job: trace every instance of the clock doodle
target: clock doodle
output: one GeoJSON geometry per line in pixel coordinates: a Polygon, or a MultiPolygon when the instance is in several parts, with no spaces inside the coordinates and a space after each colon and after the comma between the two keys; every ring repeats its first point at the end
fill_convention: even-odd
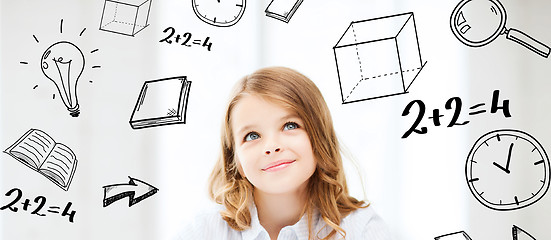
{"type": "Polygon", "coordinates": [[[526,207],[536,202],[544,196],[548,190],[550,182],[550,164],[549,159],[544,149],[538,141],[527,133],[518,130],[502,129],[487,133],[478,139],[470,151],[467,159],[465,169],[466,179],[471,192],[480,203],[491,209],[501,211],[515,210],[526,207]]]}
{"type": "Polygon", "coordinates": [[[192,6],[195,13],[198,18],[204,22],[214,26],[221,27],[228,27],[233,25],[237,23],[241,18],[245,10],[246,4],[246,0],[192,0],[192,6]]]}

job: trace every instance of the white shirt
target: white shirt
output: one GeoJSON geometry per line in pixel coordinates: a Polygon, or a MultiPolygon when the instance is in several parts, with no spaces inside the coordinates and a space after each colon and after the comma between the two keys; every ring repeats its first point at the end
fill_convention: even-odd
{"type": "MultiPolygon", "coordinates": [[[[237,231],[231,228],[222,218],[219,212],[223,208],[221,207],[198,214],[191,224],[187,224],[176,239],[181,240],[197,239],[214,240],[270,240],[268,233],[260,224],[256,207],[251,207],[251,216],[252,220],[250,228],[242,231],[237,231]]],[[[370,207],[358,209],[352,212],[341,221],[340,225],[346,232],[346,240],[390,240],[391,236],[386,225],[380,217],[374,212],[373,207],[369,206],[370,207]]],[[[308,228],[307,215],[305,214],[296,224],[282,228],[278,236],[277,240],[308,240],[308,228]]],[[[312,217],[314,234],[321,230],[319,236],[323,238],[333,229],[328,227],[317,212],[312,217]]],[[[342,239],[338,233],[331,239],[342,239]]]]}

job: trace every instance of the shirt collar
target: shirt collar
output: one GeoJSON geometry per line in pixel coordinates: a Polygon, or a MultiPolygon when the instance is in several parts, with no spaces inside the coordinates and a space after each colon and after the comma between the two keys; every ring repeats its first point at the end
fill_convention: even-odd
{"type": "MultiPolygon", "coordinates": [[[[242,231],[242,240],[250,240],[269,239],[269,236],[267,232],[260,223],[259,221],[257,209],[254,202],[250,208],[251,220],[251,227],[247,229],[242,231]]],[[[283,228],[280,232],[280,236],[284,234],[290,234],[285,232],[290,232],[292,234],[296,235],[297,239],[302,240],[308,240],[308,217],[305,213],[298,222],[291,226],[287,226],[283,228]]],[[[312,228],[314,235],[325,224],[320,224],[321,218],[318,210],[314,210],[312,218],[312,228]]]]}

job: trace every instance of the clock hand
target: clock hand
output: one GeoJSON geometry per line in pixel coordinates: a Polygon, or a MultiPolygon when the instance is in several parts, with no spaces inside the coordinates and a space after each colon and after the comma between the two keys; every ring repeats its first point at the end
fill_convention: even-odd
{"type": "Polygon", "coordinates": [[[493,162],[493,166],[494,165],[502,170],[508,174],[511,172],[506,168],[502,167],[502,166],[495,162],[493,162]]]}
{"type": "Polygon", "coordinates": [[[510,148],[509,146],[508,156],[506,164],[506,167],[502,167],[502,166],[495,162],[493,162],[493,166],[494,165],[502,170],[508,174],[510,174],[509,165],[510,167],[510,162],[511,158],[512,150],[514,143],[511,143],[510,148]]]}
{"type": "Polygon", "coordinates": [[[506,165],[506,169],[509,170],[510,161],[511,159],[511,155],[514,143],[511,143],[510,147],[509,148],[508,157],[506,165]]]}

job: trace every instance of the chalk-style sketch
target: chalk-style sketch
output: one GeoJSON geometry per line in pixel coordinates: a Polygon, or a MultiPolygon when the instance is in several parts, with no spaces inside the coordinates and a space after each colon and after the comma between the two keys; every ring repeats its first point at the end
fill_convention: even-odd
{"type": "Polygon", "coordinates": [[[83,53],[77,46],[70,42],[64,41],[60,41],[50,46],[43,54],[41,58],[41,67],[43,74],[55,84],[61,97],[71,116],[78,117],[80,113],[77,95],[77,85],[85,66],[85,59],[83,53]]]}
{"type": "MultiPolygon", "coordinates": [[[[418,112],[417,117],[411,126],[402,136],[402,138],[406,138],[413,133],[422,134],[428,134],[428,128],[424,126],[420,126],[422,121],[424,118],[427,108],[425,104],[422,100],[412,100],[404,109],[401,116],[406,116],[410,114],[413,107],[417,104],[418,112]]],[[[463,104],[461,98],[457,97],[452,97],[445,102],[445,110],[453,110],[453,114],[446,127],[462,126],[471,122],[469,120],[463,121],[459,120],[463,104]]],[[[505,118],[509,118],[512,117],[510,110],[510,99],[503,100],[500,104],[499,94],[500,90],[494,90],[492,96],[491,105],[488,113],[494,114],[501,110],[505,118]]],[[[432,114],[428,115],[428,119],[431,120],[435,127],[440,126],[443,122],[441,121],[443,117],[448,116],[448,114],[443,114],[438,108],[432,110],[432,114]]],[[[472,105],[469,109],[470,111],[468,115],[478,115],[488,112],[485,107],[486,103],[483,102],[472,105]]]]}
{"type": "Polygon", "coordinates": [[[192,7],[194,12],[199,19],[204,22],[210,25],[218,27],[227,27],[232,26],[240,20],[244,13],[246,6],[246,0],[192,0],[192,7]]]}
{"type": "Polygon", "coordinates": [[[513,240],[535,240],[537,239],[524,230],[514,225],[513,224],[512,231],[513,240]]]}
{"type": "Polygon", "coordinates": [[[507,39],[511,40],[546,58],[549,56],[551,49],[544,44],[521,31],[513,28],[506,29],[507,14],[504,7],[499,0],[461,0],[452,12],[450,20],[450,26],[453,33],[459,41],[468,46],[473,47],[479,47],[484,46],[495,40],[501,35],[505,35],[507,39]]]}
{"type": "Polygon", "coordinates": [[[43,196],[39,196],[35,197],[33,202],[37,204],[32,204],[29,198],[28,198],[23,201],[18,202],[23,199],[23,191],[17,188],[13,188],[4,194],[7,197],[11,196],[15,193],[14,199],[7,204],[0,207],[0,211],[5,210],[9,210],[13,212],[18,212],[19,210],[23,210],[20,212],[25,212],[30,211],[30,214],[45,217],[43,216],[54,214],[58,214],[63,217],[67,216],[69,221],[69,222],[73,223],[76,212],[75,210],[71,210],[72,202],[68,202],[61,213],[61,207],[57,205],[49,205],[46,211],[42,211],[46,205],[47,199],[43,196]],[[21,205],[21,208],[17,207],[21,205]]]}
{"type": "Polygon", "coordinates": [[[145,128],[186,122],[186,112],[188,103],[191,81],[188,81],[185,75],[180,77],[176,77],[156,80],[146,81],[143,85],[130,120],[130,124],[133,129],[145,128]]]}
{"type": "Polygon", "coordinates": [[[343,104],[384,97],[407,93],[410,87],[427,62],[422,62],[414,16],[412,12],[360,21],[352,22],[333,48],[334,52],[343,104]]]}
{"type": "Polygon", "coordinates": [[[456,232],[443,235],[436,237],[435,236],[435,240],[472,240],[469,235],[466,232],[462,231],[458,231],[460,232],[456,232]]]}
{"type": "MultiPolygon", "coordinates": [[[[69,41],[59,41],[46,48],[46,50],[41,54],[40,66],[42,73],[55,84],[58,93],[71,116],[76,117],[80,116],[80,107],[78,103],[77,92],[77,85],[82,76],[86,63],[84,55],[81,49],[76,45],[69,41]]],[[[61,19],[59,30],[63,34],[63,19],[61,19]]],[[[38,45],[40,42],[39,38],[35,35],[33,35],[34,40],[38,45]]],[[[29,61],[21,61],[20,64],[29,65],[29,61]]],[[[79,35],[80,38],[87,28],[83,28],[79,35]]],[[[102,67],[98,65],[93,65],[91,69],[100,68],[102,67]]],[[[89,53],[92,54],[100,50],[99,49],[94,49],[89,53]]],[[[33,89],[37,89],[39,84],[35,84],[33,89]]],[[[54,93],[52,99],[55,99],[56,95],[54,93]]]]}
{"type": "Polygon", "coordinates": [[[67,192],[70,185],[77,167],[77,160],[76,156],[72,150],[62,143],[58,143],[44,131],[37,129],[31,129],[4,151],[4,152],[16,159],[28,167],[41,174],[67,192]]]}
{"type": "Polygon", "coordinates": [[[533,137],[526,132],[510,129],[502,129],[489,132],[480,137],[473,146],[468,155],[465,168],[466,180],[471,192],[480,203],[493,210],[504,211],[519,209],[532,205],[545,195],[549,187],[551,170],[548,156],[540,143],[533,137]]]}
{"type": "Polygon", "coordinates": [[[160,40],[159,42],[163,42],[169,44],[175,43],[175,45],[190,47],[195,46],[199,46],[206,47],[207,51],[211,51],[212,45],[213,43],[209,41],[211,37],[205,37],[204,40],[200,39],[201,38],[197,39],[192,38],[192,33],[188,32],[187,32],[183,34],[178,34],[176,33],[176,29],[173,27],[167,27],[163,32],[163,33],[167,33],[167,36],[160,40]]]}
{"type": "Polygon", "coordinates": [[[129,197],[129,207],[130,207],[153,195],[158,192],[158,189],[151,185],[145,182],[135,178],[129,177],[129,181],[128,183],[108,185],[103,187],[104,190],[103,207],[106,207],[115,202],[126,197],[129,197]]]}
{"type": "Polygon", "coordinates": [[[151,8],[151,4],[152,0],[105,0],[100,26],[100,30],[116,33],[129,36],[134,36],[149,25],[148,21],[151,8]]]}
{"type": "Polygon", "coordinates": [[[272,0],[268,6],[265,11],[266,15],[266,16],[288,23],[302,3],[304,1],[302,0],[272,0]]]}

